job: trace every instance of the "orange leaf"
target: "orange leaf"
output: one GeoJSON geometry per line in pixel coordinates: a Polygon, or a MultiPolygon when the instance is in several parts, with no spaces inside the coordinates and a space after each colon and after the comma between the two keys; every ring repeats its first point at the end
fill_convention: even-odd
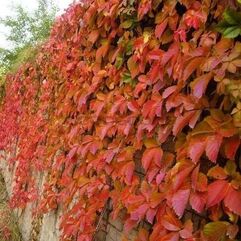
{"type": "Polygon", "coordinates": [[[208,177],[211,177],[215,179],[225,179],[227,178],[227,174],[223,168],[217,165],[218,166],[213,167],[210,169],[209,170],[207,174],[208,177]]]}
{"type": "Polygon", "coordinates": [[[132,55],[128,60],[127,63],[128,68],[131,74],[131,78],[134,79],[135,79],[135,77],[139,74],[140,70],[139,72],[139,67],[136,61],[132,55]]]}
{"type": "Polygon", "coordinates": [[[198,67],[201,67],[199,66],[203,63],[204,59],[203,57],[197,57],[193,59],[187,64],[187,65],[183,73],[183,81],[185,82],[192,74],[198,67]]]}

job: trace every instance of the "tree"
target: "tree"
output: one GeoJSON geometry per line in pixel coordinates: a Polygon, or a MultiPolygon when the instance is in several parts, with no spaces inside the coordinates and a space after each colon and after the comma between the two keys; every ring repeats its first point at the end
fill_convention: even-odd
{"type": "Polygon", "coordinates": [[[12,16],[8,16],[4,19],[0,19],[0,23],[8,29],[9,29],[6,39],[11,47],[10,50],[2,49],[0,51],[0,79],[4,78],[6,72],[11,70],[15,70],[19,65],[32,57],[35,53],[34,49],[37,45],[42,43],[48,37],[58,9],[56,5],[52,0],[38,0],[38,5],[35,11],[29,13],[23,6],[19,5],[13,6],[13,10],[15,14],[12,16]]]}
{"type": "Polygon", "coordinates": [[[0,22],[2,24],[9,29],[9,31],[6,37],[8,41],[12,44],[13,48],[21,48],[27,45],[34,45],[44,40],[49,36],[50,30],[57,12],[57,7],[52,0],[38,0],[38,6],[36,10],[30,13],[21,5],[17,5],[13,7],[15,14],[14,16],[8,16],[4,19],[1,19],[0,22]]]}

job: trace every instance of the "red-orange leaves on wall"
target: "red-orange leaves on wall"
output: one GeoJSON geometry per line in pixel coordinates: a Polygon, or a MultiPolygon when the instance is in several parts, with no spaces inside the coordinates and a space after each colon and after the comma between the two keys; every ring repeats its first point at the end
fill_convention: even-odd
{"type": "Polygon", "coordinates": [[[50,37],[40,50],[35,60],[22,66],[16,73],[7,76],[6,94],[0,110],[0,149],[10,154],[9,165],[15,168],[13,194],[11,198],[11,206],[24,208],[27,203],[38,201],[37,213],[44,213],[62,206],[61,224],[62,240],[92,240],[108,206],[112,218],[122,218],[128,240],[128,231],[135,228],[137,232],[136,240],[164,241],[193,240],[212,241],[217,238],[216,231],[222,229],[223,240],[240,240],[241,193],[240,154],[241,114],[240,93],[241,45],[238,37],[232,40],[223,38],[212,26],[221,20],[225,7],[241,9],[236,0],[182,0],[176,1],[140,0],[111,1],[87,0],[74,4],[56,21],[50,37]],[[45,178],[44,190],[40,193],[35,178],[44,174],[45,178]]]}

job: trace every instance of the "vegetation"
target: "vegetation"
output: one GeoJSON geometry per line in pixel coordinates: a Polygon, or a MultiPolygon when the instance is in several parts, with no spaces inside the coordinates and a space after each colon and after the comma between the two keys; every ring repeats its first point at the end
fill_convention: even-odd
{"type": "Polygon", "coordinates": [[[47,39],[49,37],[50,31],[58,9],[52,0],[38,0],[38,7],[31,13],[30,13],[20,5],[13,6],[13,15],[0,20],[0,24],[7,28],[8,32],[6,36],[6,39],[11,47],[8,49],[0,49],[0,85],[1,91],[4,86],[6,73],[16,71],[20,65],[33,59],[36,54],[37,46],[47,39]]]}
{"type": "Polygon", "coordinates": [[[226,9],[223,15],[223,19],[217,26],[217,30],[221,33],[227,38],[235,38],[241,34],[241,13],[236,11],[232,9],[226,9]]]}
{"type": "Polygon", "coordinates": [[[128,240],[128,232],[135,228],[138,232],[135,241],[194,241],[236,241],[241,239],[241,165],[240,161],[241,111],[241,43],[238,36],[232,35],[227,38],[215,30],[214,26],[222,20],[226,7],[238,12],[240,7],[235,0],[178,0],[108,0],[86,0],[72,6],[54,25],[51,36],[33,61],[23,66],[6,81],[6,93],[0,114],[0,149],[12,154],[8,163],[15,167],[15,184],[10,204],[14,208],[23,208],[30,202],[37,202],[36,213],[41,215],[61,207],[62,213],[60,224],[63,240],[91,241],[98,230],[106,206],[110,207],[112,219],[122,218],[125,232],[124,241],[128,240]],[[36,176],[45,173],[44,192],[39,192],[36,176]]]}

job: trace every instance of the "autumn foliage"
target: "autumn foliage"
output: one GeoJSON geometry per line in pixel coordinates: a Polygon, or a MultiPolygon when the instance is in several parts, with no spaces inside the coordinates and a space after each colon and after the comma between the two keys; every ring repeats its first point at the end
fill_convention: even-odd
{"type": "Polygon", "coordinates": [[[240,79],[241,57],[241,44],[238,38],[232,40],[222,37],[213,26],[222,20],[222,14],[227,7],[239,9],[235,0],[178,0],[123,0],[85,0],[70,7],[62,17],[57,20],[49,40],[42,48],[34,62],[25,65],[16,73],[8,77],[4,102],[0,112],[0,148],[9,154],[9,165],[16,167],[15,184],[11,201],[12,207],[24,208],[28,202],[37,202],[36,215],[62,207],[61,227],[63,240],[90,241],[95,233],[103,211],[108,202],[112,205],[111,215],[114,219],[122,214],[126,235],[122,240],[128,240],[128,232],[133,228],[139,229],[138,241],[176,241],[181,240],[228,241],[241,239],[241,182],[240,145],[241,123],[241,83],[240,79]],[[39,193],[35,177],[45,174],[44,193],[39,193]],[[151,224],[149,229],[142,229],[144,222],[151,224]]]}

